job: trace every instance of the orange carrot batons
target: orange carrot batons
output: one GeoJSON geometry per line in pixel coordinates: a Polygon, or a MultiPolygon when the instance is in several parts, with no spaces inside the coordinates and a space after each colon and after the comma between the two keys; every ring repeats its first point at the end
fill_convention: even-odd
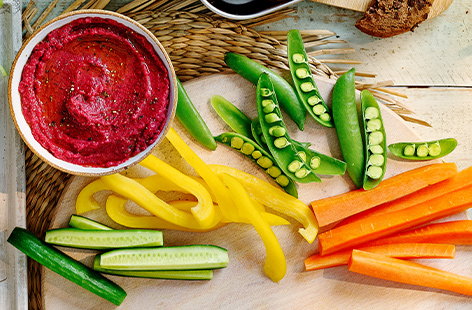
{"type": "Polygon", "coordinates": [[[440,218],[463,211],[471,207],[472,203],[472,185],[465,188],[405,209],[388,213],[389,214],[375,216],[337,227],[319,235],[320,252],[323,255],[335,252],[344,249],[352,248],[360,244],[386,236],[440,218]]]}
{"type": "Polygon", "coordinates": [[[472,185],[472,167],[470,167],[461,171],[452,177],[438,183],[426,187],[418,191],[392,201],[380,205],[376,207],[350,217],[340,223],[342,225],[372,216],[403,209],[443,195],[460,189],[472,185]]]}
{"type": "MultiPolygon", "coordinates": [[[[396,244],[391,244],[372,246],[359,247],[358,250],[367,252],[380,254],[391,257],[402,258],[453,258],[455,254],[455,246],[448,244],[422,243],[400,243],[396,244]]],[[[315,270],[333,267],[343,265],[347,265],[352,253],[352,250],[346,250],[323,256],[319,255],[315,255],[308,257],[305,261],[305,270],[315,270]]]]}
{"type": "Polygon", "coordinates": [[[432,224],[408,231],[403,232],[387,237],[375,240],[368,244],[374,245],[413,242],[434,242],[458,245],[472,245],[472,220],[459,220],[455,221],[445,222],[432,224]]]}
{"type": "Polygon", "coordinates": [[[362,189],[353,191],[333,197],[327,198],[312,202],[312,207],[320,227],[335,223],[348,217],[384,203],[394,200],[424,188],[429,185],[437,183],[451,177],[457,173],[457,166],[453,163],[441,163],[426,166],[411,170],[390,178],[383,181],[375,188],[367,191],[362,189]]]}
{"type": "Polygon", "coordinates": [[[366,252],[353,249],[351,258],[348,265],[350,271],[382,279],[403,283],[441,289],[467,295],[472,296],[472,278],[459,275],[433,268],[409,261],[389,257],[379,254],[366,252]]]}

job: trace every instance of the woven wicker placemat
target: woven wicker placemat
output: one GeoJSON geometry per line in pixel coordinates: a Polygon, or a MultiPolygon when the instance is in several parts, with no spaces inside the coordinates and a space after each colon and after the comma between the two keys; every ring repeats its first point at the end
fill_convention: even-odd
{"type": "MultiPolygon", "coordinates": [[[[210,15],[178,11],[160,12],[150,11],[135,13],[129,13],[128,15],[141,23],[153,32],[162,43],[169,54],[177,74],[183,81],[205,75],[229,71],[223,60],[224,54],[230,51],[248,55],[268,66],[280,69],[287,69],[285,46],[277,40],[266,35],[261,34],[240,24],[224,20],[219,20],[210,15]]],[[[42,237],[52,221],[57,203],[71,176],[53,168],[41,160],[28,149],[26,153],[27,199],[27,227],[36,235],[42,237]]],[[[28,269],[29,305],[30,309],[43,309],[43,302],[41,287],[41,266],[34,261],[28,260],[28,269]]],[[[327,66],[312,58],[310,62],[315,73],[329,78],[335,75],[327,66]]]]}

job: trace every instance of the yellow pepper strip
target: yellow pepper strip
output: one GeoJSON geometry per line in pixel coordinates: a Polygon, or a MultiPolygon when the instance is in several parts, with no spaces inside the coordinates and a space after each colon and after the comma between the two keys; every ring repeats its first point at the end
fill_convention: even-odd
{"type": "Polygon", "coordinates": [[[97,179],[84,187],[79,194],[76,200],[76,214],[82,214],[89,211],[93,210],[100,209],[100,204],[92,197],[95,193],[100,191],[109,190],[108,186],[101,180],[97,179]]]}
{"type": "Polygon", "coordinates": [[[237,219],[237,211],[231,199],[232,195],[220,179],[200,157],[193,151],[177,133],[173,128],[170,128],[166,136],[166,137],[174,147],[180,154],[195,170],[205,181],[213,191],[213,192],[216,197],[216,201],[220,207],[224,218],[236,221],[237,219]]]}
{"type": "MultiPolygon", "coordinates": [[[[212,213],[211,222],[206,223],[205,225],[195,219],[195,217],[188,213],[180,210],[168,204],[159,198],[153,193],[137,182],[129,178],[119,174],[113,174],[115,175],[102,176],[101,179],[109,188],[117,194],[133,201],[154,215],[176,225],[191,228],[203,228],[207,229],[215,227],[220,220],[215,216],[215,212],[212,213]]],[[[211,206],[214,211],[213,205],[207,191],[203,188],[200,189],[204,192],[202,193],[195,193],[197,197],[206,194],[210,200],[211,206]]]]}
{"type": "MultiPolygon", "coordinates": [[[[168,222],[156,216],[138,215],[128,212],[125,207],[127,200],[123,198],[114,195],[110,195],[107,199],[106,204],[106,212],[111,219],[120,225],[131,228],[150,229],[164,229],[195,232],[206,232],[224,226],[224,223],[218,223],[215,227],[207,229],[203,228],[190,228],[177,225],[168,222]]],[[[188,210],[197,204],[197,202],[187,201],[177,201],[168,203],[171,205],[182,210],[188,210]]]]}
{"type": "Polygon", "coordinates": [[[271,229],[270,225],[266,222],[257,209],[252,203],[248,194],[242,185],[234,178],[224,173],[221,177],[235,197],[237,197],[238,205],[243,213],[247,215],[263,242],[266,249],[266,256],[264,266],[264,272],[273,282],[279,282],[285,276],[287,268],[285,256],[275,234],[271,229]]]}
{"type": "Polygon", "coordinates": [[[315,239],[318,233],[318,225],[313,213],[308,206],[301,201],[289,195],[265,181],[237,169],[226,166],[218,165],[210,165],[211,169],[220,175],[224,174],[228,174],[232,176],[242,183],[246,188],[250,196],[262,204],[280,213],[288,216],[294,219],[303,225],[305,227],[299,229],[299,233],[304,237],[307,242],[312,243],[315,239]]]}
{"type": "Polygon", "coordinates": [[[154,193],[161,191],[169,192],[172,191],[178,192],[189,193],[178,185],[166,178],[161,175],[155,174],[144,178],[132,178],[137,182],[145,187],[150,191],[154,193]]]}
{"type": "MultiPolygon", "coordinates": [[[[196,206],[191,209],[192,213],[201,224],[203,228],[209,228],[216,223],[215,218],[215,209],[213,205],[213,202],[209,193],[201,184],[153,155],[149,155],[139,164],[155,172],[177,185],[185,191],[195,196],[199,202],[196,206]]],[[[178,223],[174,223],[178,225],[185,226],[178,223]]]]}
{"type": "MultiPolygon", "coordinates": [[[[252,203],[253,202],[264,218],[271,226],[290,225],[290,222],[279,216],[271,213],[267,212],[262,204],[251,198],[252,203]]],[[[237,219],[227,219],[223,217],[221,221],[228,223],[232,222],[243,223],[249,223],[248,217],[238,214],[237,219]]],[[[204,180],[198,177],[191,177],[197,181],[205,187],[211,194],[213,199],[215,200],[214,193],[209,187],[204,180]]]]}

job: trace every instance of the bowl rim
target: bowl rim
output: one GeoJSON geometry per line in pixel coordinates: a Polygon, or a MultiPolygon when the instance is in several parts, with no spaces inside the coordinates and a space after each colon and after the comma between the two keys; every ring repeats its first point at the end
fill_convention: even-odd
{"type": "MultiPolygon", "coordinates": [[[[151,31],[136,21],[128,17],[118,13],[110,11],[93,9],[79,10],[63,14],[49,21],[34,31],[28,39],[24,42],[16,55],[11,67],[8,85],[8,98],[10,113],[15,126],[23,141],[34,154],[51,166],[61,171],[74,175],[93,177],[97,177],[117,173],[129,168],[137,164],[146,157],[152,153],[154,149],[165,137],[175,116],[178,97],[177,96],[177,79],[175,71],[170,58],[164,47],[151,31]],[[56,157],[48,150],[41,145],[42,149],[56,159],[72,165],[77,166],[77,170],[68,169],[47,159],[34,147],[26,137],[18,123],[17,114],[15,113],[12,93],[13,89],[13,74],[17,68],[18,61],[24,50],[37,35],[47,27],[66,18],[77,15],[83,15],[84,18],[91,14],[102,15],[105,17],[111,16],[116,19],[107,17],[116,21],[124,20],[134,25],[139,28],[146,34],[145,38],[149,41],[153,41],[160,50],[158,54],[168,71],[170,92],[169,93],[169,107],[171,110],[167,112],[167,119],[161,131],[155,141],[145,149],[139,153],[129,158],[124,162],[114,166],[106,167],[90,167],[72,163],[56,157]],[[90,169],[101,169],[96,172],[89,171],[85,172],[81,171],[79,167],[90,169]],[[129,160],[131,161],[119,168],[117,167],[129,160]]],[[[46,35],[52,31],[61,27],[51,29],[46,35]]],[[[125,27],[130,28],[127,24],[121,23],[125,27]]],[[[27,127],[31,127],[26,122],[27,127]]],[[[38,41],[36,45],[42,41],[38,41]]]]}

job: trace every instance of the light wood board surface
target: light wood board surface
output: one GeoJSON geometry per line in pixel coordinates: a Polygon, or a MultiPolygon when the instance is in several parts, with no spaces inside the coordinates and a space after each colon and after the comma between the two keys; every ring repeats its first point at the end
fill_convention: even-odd
{"type": "MultiPolygon", "coordinates": [[[[323,271],[303,272],[303,259],[315,252],[316,246],[308,244],[297,234],[297,225],[274,228],[287,257],[288,269],[286,277],[278,284],[272,282],[261,273],[265,252],[261,241],[250,225],[232,224],[215,231],[207,233],[188,233],[164,231],[164,240],[167,245],[178,245],[200,243],[212,243],[229,249],[230,263],[226,269],[216,271],[214,279],[207,282],[190,282],[163,280],[135,279],[111,277],[129,293],[121,309],[272,309],[300,309],[304,307],[319,309],[432,309],[469,309],[470,299],[459,295],[378,280],[348,272],[343,266],[323,271]]],[[[254,99],[254,87],[237,75],[216,75],[189,82],[184,85],[214,134],[229,130],[211,109],[208,102],[211,95],[220,94],[233,102],[251,116],[255,116],[254,99]]],[[[43,268],[44,272],[44,294],[46,309],[112,309],[112,305],[43,268]]],[[[309,120],[304,132],[297,131],[292,122],[288,121],[291,134],[298,139],[312,142],[315,149],[340,156],[333,129],[324,128],[309,120]]],[[[221,145],[215,152],[207,151],[193,143],[184,133],[183,137],[206,162],[227,164],[250,172],[261,177],[266,177],[251,162],[235,152],[221,145]]],[[[305,184],[299,188],[301,199],[305,202],[347,191],[352,187],[347,177],[324,178],[322,183],[305,184]]],[[[52,227],[64,227],[74,210],[74,201],[79,190],[92,179],[75,177],[58,205],[58,211],[52,227]]],[[[455,260],[424,260],[426,264],[468,276],[472,276],[471,266],[472,252],[471,248],[459,247],[455,260]]],[[[383,115],[388,136],[388,143],[406,139],[413,140],[420,139],[395,114],[384,108],[383,115]]],[[[185,171],[189,168],[165,140],[156,152],[161,158],[185,171]]],[[[417,163],[397,161],[389,158],[387,177],[426,163],[417,163]]],[[[94,252],[81,250],[69,250],[63,249],[73,257],[89,263],[94,252]]],[[[332,82],[319,80],[318,85],[323,96],[328,99],[332,82]]],[[[91,212],[87,215],[115,227],[101,210],[91,212]]],[[[144,169],[133,169],[128,173],[143,175],[144,169]]],[[[175,121],[176,130],[183,131],[175,121]]],[[[103,200],[104,196],[100,195],[99,200],[103,200]]]]}

